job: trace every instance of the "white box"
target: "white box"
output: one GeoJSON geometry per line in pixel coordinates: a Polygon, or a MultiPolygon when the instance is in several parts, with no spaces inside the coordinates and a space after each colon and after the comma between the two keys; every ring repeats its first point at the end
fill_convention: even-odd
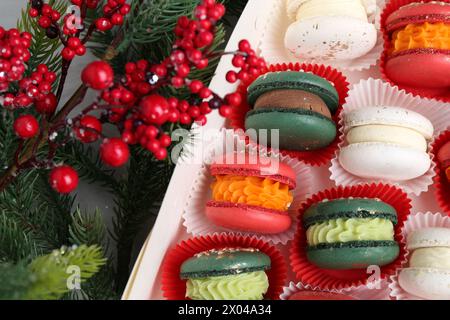
{"type": "MultiPolygon", "coordinates": [[[[182,224],[182,217],[183,207],[186,202],[191,185],[197,175],[201,165],[181,164],[176,167],[156,222],[153,229],[142,248],[134,267],[122,299],[133,300],[162,299],[160,267],[167,250],[179,242],[190,237],[182,224]]],[[[264,31],[267,19],[270,19],[271,11],[275,1],[285,1],[283,0],[249,0],[247,5],[227,45],[226,51],[232,51],[236,50],[241,39],[248,39],[254,48],[257,48],[264,31]]],[[[235,86],[225,82],[225,74],[231,67],[231,56],[224,56],[221,60],[210,86],[213,91],[223,95],[233,91],[235,86]]],[[[413,205],[412,212],[440,212],[434,196],[434,186],[427,192],[422,194],[420,198],[410,195],[413,205]]],[[[312,168],[315,181],[312,192],[314,193],[322,189],[333,187],[333,182],[329,179],[330,173],[326,165],[319,168],[312,168]]],[[[361,80],[371,77],[380,78],[378,66],[362,72],[343,72],[351,84],[357,83],[361,80]]],[[[225,126],[225,120],[216,113],[210,115],[205,129],[212,128],[221,128],[225,126]]],[[[295,281],[293,274],[289,272],[287,284],[291,281],[295,281]]],[[[288,248],[286,246],[282,248],[282,252],[286,253],[288,248]]]]}

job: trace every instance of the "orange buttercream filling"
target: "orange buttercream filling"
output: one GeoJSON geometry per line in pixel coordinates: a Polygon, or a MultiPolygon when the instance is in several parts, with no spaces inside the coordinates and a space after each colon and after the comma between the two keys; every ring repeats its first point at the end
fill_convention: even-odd
{"type": "Polygon", "coordinates": [[[218,175],[215,182],[212,185],[213,200],[218,201],[224,201],[257,206],[282,211],[287,211],[294,198],[290,193],[288,185],[267,178],[226,175],[218,175]]]}
{"type": "Polygon", "coordinates": [[[402,29],[397,30],[393,33],[392,38],[390,53],[395,53],[409,49],[428,48],[450,50],[450,24],[441,22],[439,23],[430,23],[426,22],[421,24],[409,24],[402,29]]]}

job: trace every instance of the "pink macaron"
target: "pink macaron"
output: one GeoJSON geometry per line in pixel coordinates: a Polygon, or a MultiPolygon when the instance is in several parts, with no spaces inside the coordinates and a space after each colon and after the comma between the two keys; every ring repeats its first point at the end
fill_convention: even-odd
{"type": "Polygon", "coordinates": [[[292,223],[292,219],[288,213],[288,209],[293,200],[291,192],[296,186],[296,175],[293,169],[276,158],[272,158],[246,154],[239,154],[233,153],[216,158],[210,169],[211,174],[215,177],[212,187],[212,199],[206,205],[206,214],[209,220],[216,225],[230,230],[268,234],[275,234],[283,232],[289,229],[292,223]]]}

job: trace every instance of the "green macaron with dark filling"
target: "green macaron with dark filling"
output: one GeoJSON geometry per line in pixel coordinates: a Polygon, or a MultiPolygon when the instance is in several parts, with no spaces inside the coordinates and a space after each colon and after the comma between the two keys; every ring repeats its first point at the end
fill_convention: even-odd
{"type": "Polygon", "coordinates": [[[366,268],[371,265],[384,266],[394,261],[399,256],[399,245],[394,239],[394,227],[397,223],[397,212],[392,206],[377,199],[357,198],[326,200],[313,205],[306,210],[302,219],[306,231],[307,249],[307,256],[309,261],[321,268],[328,269],[357,269],[366,268]]]}
{"type": "Polygon", "coordinates": [[[249,248],[225,248],[223,249],[213,250],[202,252],[185,261],[181,266],[180,275],[181,279],[186,279],[186,297],[195,300],[262,300],[269,287],[269,282],[265,271],[271,268],[271,258],[257,249],[249,248]]]}
{"type": "Polygon", "coordinates": [[[268,130],[268,143],[272,145],[270,130],[279,129],[279,148],[287,150],[302,151],[317,150],[328,146],[335,140],[337,133],[336,125],[332,118],[339,106],[339,98],[338,93],[332,84],[325,79],[311,73],[294,71],[286,71],[284,72],[271,72],[258,77],[248,88],[248,101],[253,109],[247,113],[245,124],[246,130],[251,129],[259,130],[264,129],[268,130]]]}

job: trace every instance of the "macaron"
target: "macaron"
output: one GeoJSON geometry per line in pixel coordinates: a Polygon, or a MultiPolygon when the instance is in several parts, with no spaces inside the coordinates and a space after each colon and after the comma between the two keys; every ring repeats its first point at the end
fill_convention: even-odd
{"type": "Polygon", "coordinates": [[[256,130],[255,134],[256,138],[261,130],[267,130],[267,136],[271,146],[287,150],[304,151],[315,150],[327,147],[335,140],[337,133],[336,125],[332,118],[339,106],[339,95],[333,85],[325,79],[311,73],[291,71],[283,72],[269,72],[256,79],[248,88],[248,101],[253,109],[246,116],[245,127],[247,131],[256,130]],[[276,129],[279,133],[279,141],[272,141],[271,136],[276,129]]]}
{"type": "Polygon", "coordinates": [[[431,165],[431,159],[428,153],[428,141],[432,139],[434,131],[433,124],[425,117],[418,113],[403,108],[387,106],[383,107],[373,107],[361,108],[344,113],[344,127],[347,145],[342,148],[339,155],[339,162],[346,171],[358,177],[380,179],[392,181],[407,181],[421,176],[427,172],[431,165]]]}
{"type": "Polygon", "coordinates": [[[447,178],[450,183],[450,141],[446,143],[439,149],[437,156],[438,161],[441,167],[446,173],[447,178]]]}
{"type": "Polygon", "coordinates": [[[320,301],[329,300],[357,300],[357,299],[351,296],[339,293],[330,292],[324,291],[300,291],[288,297],[288,300],[322,300],[320,301]]]}
{"type": "Polygon", "coordinates": [[[218,157],[210,167],[210,173],[215,178],[212,184],[212,199],[206,203],[206,215],[211,222],[218,226],[232,230],[265,234],[275,234],[283,232],[289,229],[292,223],[291,217],[288,213],[288,209],[293,201],[292,190],[296,188],[296,174],[291,167],[279,161],[279,159],[253,155],[244,154],[229,154],[218,157]]]}
{"type": "Polygon", "coordinates": [[[408,267],[401,270],[398,278],[399,284],[404,290],[413,295],[424,299],[435,300],[450,300],[450,228],[423,228],[412,232],[408,237],[407,242],[407,248],[412,252],[408,267]]]}
{"type": "Polygon", "coordinates": [[[302,217],[303,224],[306,231],[307,249],[307,257],[310,262],[323,269],[361,269],[373,265],[384,266],[394,261],[399,254],[399,247],[394,238],[394,226],[397,222],[397,212],[392,206],[377,199],[355,198],[327,200],[313,204],[305,212],[302,217]]]}
{"type": "Polygon", "coordinates": [[[368,16],[374,13],[376,9],[375,0],[364,1],[358,0],[287,0],[287,13],[293,22],[287,29],[284,40],[285,46],[292,54],[301,59],[338,60],[352,60],[367,54],[375,46],[377,39],[377,32],[374,24],[368,21],[368,16]]]}
{"type": "Polygon", "coordinates": [[[269,287],[269,281],[265,271],[271,269],[271,261],[270,257],[256,249],[250,248],[223,248],[202,252],[188,259],[181,265],[180,274],[180,279],[186,279],[186,297],[195,300],[262,300],[269,287]]]}
{"type": "Polygon", "coordinates": [[[394,82],[405,86],[432,89],[450,89],[450,3],[446,2],[415,2],[401,7],[388,16],[384,24],[390,40],[385,69],[386,75],[394,82]]]}

